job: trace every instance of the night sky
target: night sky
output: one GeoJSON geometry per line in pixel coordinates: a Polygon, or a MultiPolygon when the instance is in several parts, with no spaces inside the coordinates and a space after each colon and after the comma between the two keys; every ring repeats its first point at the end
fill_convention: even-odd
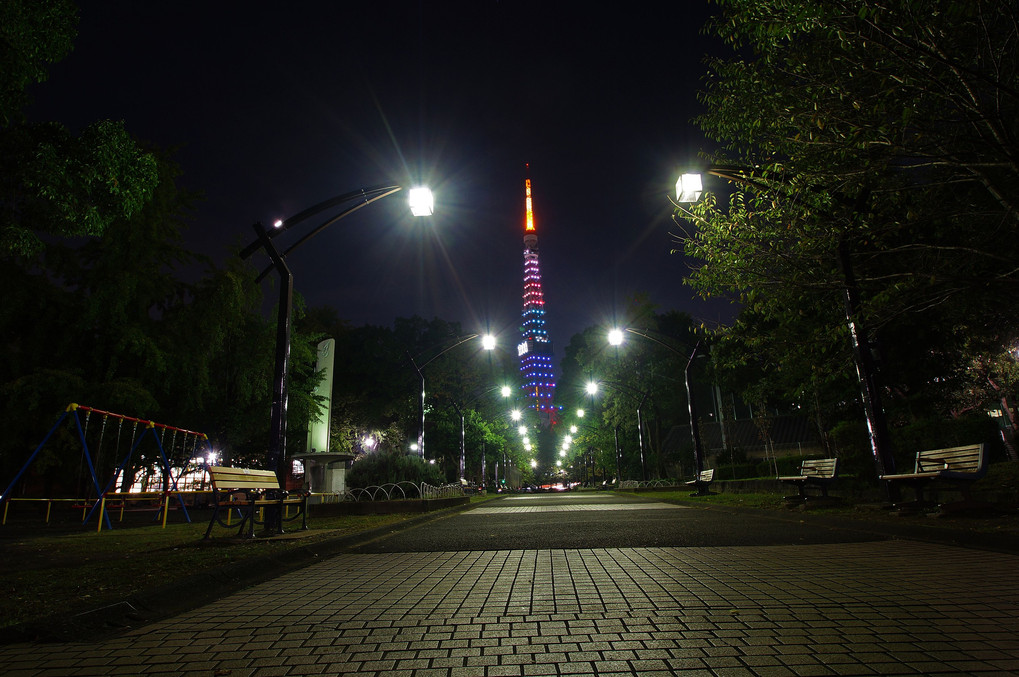
{"type": "Polygon", "coordinates": [[[61,121],[74,129],[97,119],[123,119],[134,136],[164,148],[175,147],[184,187],[203,192],[185,239],[188,247],[221,261],[254,238],[252,223],[286,217],[332,196],[378,184],[428,184],[436,194],[436,216],[413,220],[406,211],[406,192],[384,199],[331,227],[288,258],[297,289],[311,305],[330,305],[353,324],[391,325],[394,318],[418,315],[460,321],[464,331],[497,331],[508,350],[517,344],[521,303],[525,164],[529,162],[550,333],[560,357],[573,334],[592,324],[611,324],[637,292],[645,292],[661,311],[680,310],[711,323],[731,317],[730,306],[698,302],[681,282],[688,265],[669,250],[675,245],[669,200],[677,174],[710,144],[692,124],[705,53],[721,49],[700,33],[712,7],[704,0],[667,3],[451,2],[193,2],[185,0],[82,1],[77,47],[34,92],[33,119],[61,121]]]}

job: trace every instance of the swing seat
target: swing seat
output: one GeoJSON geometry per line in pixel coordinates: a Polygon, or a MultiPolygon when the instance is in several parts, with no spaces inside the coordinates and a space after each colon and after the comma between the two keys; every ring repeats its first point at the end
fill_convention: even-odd
{"type": "Polygon", "coordinates": [[[242,518],[236,528],[238,537],[254,538],[255,523],[265,525],[270,536],[284,533],[283,523],[301,518],[302,522],[301,530],[307,530],[307,492],[292,494],[281,487],[279,481],[274,472],[267,470],[213,466],[208,468],[213,487],[213,514],[203,539],[209,539],[213,528],[217,524],[226,528],[235,528],[230,519],[231,512],[236,509],[242,518]],[[299,508],[296,514],[288,516],[290,506],[299,508]]]}

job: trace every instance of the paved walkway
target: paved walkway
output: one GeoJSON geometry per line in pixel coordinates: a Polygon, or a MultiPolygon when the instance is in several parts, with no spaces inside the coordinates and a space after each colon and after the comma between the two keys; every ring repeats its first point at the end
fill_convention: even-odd
{"type": "Polygon", "coordinates": [[[472,675],[790,675],[1019,674],[1019,556],[902,540],[794,546],[526,550],[340,555],[179,616],[100,643],[0,645],[0,670],[8,676],[163,675],[238,677],[281,675],[374,675],[420,677],[472,675]]]}

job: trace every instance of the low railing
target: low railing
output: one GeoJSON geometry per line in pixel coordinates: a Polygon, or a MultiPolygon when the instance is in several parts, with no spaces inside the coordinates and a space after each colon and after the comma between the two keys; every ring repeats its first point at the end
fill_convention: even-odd
{"type": "Polygon", "coordinates": [[[422,488],[408,480],[395,483],[389,483],[381,485],[374,485],[367,487],[350,489],[345,492],[345,500],[354,502],[384,500],[397,500],[413,498],[425,498],[422,488]]]}
{"type": "Polygon", "coordinates": [[[44,524],[50,524],[54,505],[65,504],[75,510],[81,510],[81,519],[83,523],[89,519],[94,511],[98,511],[97,531],[101,530],[105,519],[108,525],[110,517],[117,514],[119,523],[124,521],[125,511],[138,512],[158,512],[161,516],[162,528],[166,527],[169,511],[183,506],[188,523],[187,508],[195,508],[201,502],[207,503],[212,491],[165,491],[163,492],[109,492],[97,498],[56,498],[12,497],[4,501],[0,525],[7,526],[9,508],[15,503],[45,505],[44,524]]]}
{"type": "MultiPolygon", "coordinates": [[[[212,491],[182,491],[178,492],[161,492],[129,493],[113,492],[97,499],[13,497],[4,501],[0,514],[0,526],[6,526],[8,519],[8,510],[13,503],[45,505],[43,520],[49,525],[55,504],[81,510],[81,520],[85,520],[91,510],[98,505],[100,514],[119,515],[119,520],[123,521],[125,511],[144,509],[141,504],[147,504],[149,510],[162,512],[162,523],[165,528],[168,510],[178,507],[176,501],[169,500],[171,496],[189,508],[205,507],[212,495],[212,491]]],[[[463,484],[457,483],[435,486],[424,483],[419,485],[409,481],[349,489],[342,492],[310,493],[310,503],[315,504],[333,504],[347,502],[358,502],[447,498],[464,496],[466,492],[463,484]]]]}
{"type": "Polygon", "coordinates": [[[439,486],[435,486],[424,483],[420,486],[421,498],[426,500],[433,499],[465,496],[464,485],[458,483],[452,483],[439,486]]]}
{"type": "Polygon", "coordinates": [[[632,480],[625,480],[620,483],[619,488],[622,489],[660,488],[679,487],[679,485],[675,480],[669,479],[657,479],[653,480],[642,481],[632,480]]]}

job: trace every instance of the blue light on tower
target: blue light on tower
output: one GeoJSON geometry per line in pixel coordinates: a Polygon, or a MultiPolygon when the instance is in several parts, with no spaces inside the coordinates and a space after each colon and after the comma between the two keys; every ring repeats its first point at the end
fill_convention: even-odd
{"type": "Polygon", "coordinates": [[[542,286],[531,192],[531,182],[528,177],[525,181],[526,212],[524,241],[524,277],[522,323],[521,328],[522,342],[517,346],[521,364],[522,388],[546,426],[553,422],[555,409],[553,402],[555,383],[553,360],[553,347],[545,327],[545,304],[542,286]]]}

